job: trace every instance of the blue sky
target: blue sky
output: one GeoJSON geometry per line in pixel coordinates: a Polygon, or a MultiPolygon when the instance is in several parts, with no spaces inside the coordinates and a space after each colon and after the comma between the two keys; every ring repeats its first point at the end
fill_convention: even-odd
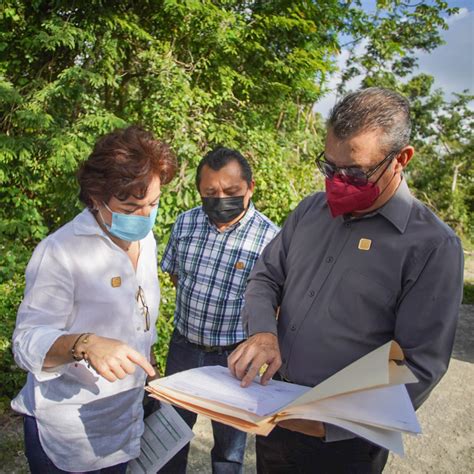
{"type": "MultiPolygon", "coordinates": [[[[426,73],[432,75],[435,79],[435,88],[441,88],[449,98],[453,92],[462,92],[465,88],[474,94],[474,0],[447,1],[450,7],[456,7],[460,9],[459,13],[447,19],[449,30],[442,32],[442,36],[446,44],[429,53],[420,52],[418,59],[419,68],[414,73],[426,73]]],[[[329,94],[315,105],[315,110],[326,116],[336,100],[334,94],[329,94]]],[[[338,59],[338,66],[343,68],[346,55],[344,49],[338,59]]],[[[363,6],[368,10],[373,9],[375,1],[366,0],[363,6]]],[[[359,80],[354,80],[350,85],[349,89],[358,89],[359,80]]],[[[338,83],[337,74],[330,83],[334,85],[338,83]]]]}

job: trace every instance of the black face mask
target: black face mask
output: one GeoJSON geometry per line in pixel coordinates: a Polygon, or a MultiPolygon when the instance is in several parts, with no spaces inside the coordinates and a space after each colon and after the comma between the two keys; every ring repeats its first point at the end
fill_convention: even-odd
{"type": "Polygon", "coordinates": [[[245,210],[244,201],[244,196],[238,196],[234,197],[219,198],[207,197],[202,197],[202,208],[212,222],[217,223],[228,223],[237,217],[245,210]]]}

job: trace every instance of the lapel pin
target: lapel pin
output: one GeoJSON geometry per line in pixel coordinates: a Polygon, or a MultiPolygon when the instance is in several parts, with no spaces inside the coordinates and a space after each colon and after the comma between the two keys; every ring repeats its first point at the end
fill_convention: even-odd
{"type": "Polygon", "coordinates": [[[368,251],[371,247],[372,240],[364,238],[361,238],[358,245],[358,249],[361,250],[368,251]]]}
{"type": "Polygon", "coordinates": [[[120,287],[121,285],[121,278],[120,276],[116,276],[111,278],[111,286],[114,288],[120,287]]]}

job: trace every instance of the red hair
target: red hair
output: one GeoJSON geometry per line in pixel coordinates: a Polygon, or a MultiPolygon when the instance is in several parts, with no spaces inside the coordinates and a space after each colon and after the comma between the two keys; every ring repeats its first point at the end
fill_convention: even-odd
{"type": "Polygon", "coordinates": [[[112,196],[122,201],[132,196],[138,199],[143,199],[146,194],[149,185],[154,176],[159,176],[162,185],[169,183],[176,173],[177,167],[177,161],[169,145],[154,138],[153,134],[137,126],[130,126],[123,129],[119,129],[104,136],[97,141],[91,154],[78,170],[77,176],[80,187],[79,199],[90,208],[94,207],[92,198],[101,201],[108,202],[112,196]]]}

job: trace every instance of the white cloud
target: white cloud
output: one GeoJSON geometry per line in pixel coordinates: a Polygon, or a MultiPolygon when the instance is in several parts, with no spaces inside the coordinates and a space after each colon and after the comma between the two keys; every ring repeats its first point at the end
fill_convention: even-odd
{"type": "Polygon", "coordinates": [[[468,9],[466,8],[460,8],[458,12],[454,15],[453,15],[446,19],[446,23],[451,27],[452,24],[460,20],[461,19],[466,18],[470,13],[468,9]]]}

